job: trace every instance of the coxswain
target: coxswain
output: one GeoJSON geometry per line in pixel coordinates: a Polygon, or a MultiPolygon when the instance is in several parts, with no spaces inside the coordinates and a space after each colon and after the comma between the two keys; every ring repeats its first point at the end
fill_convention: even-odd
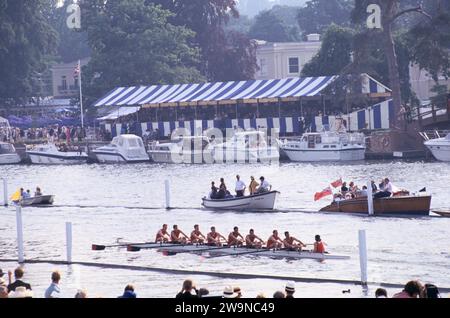
{"type": "Polygon", "coordinates": [[[191,232],[191,235],[190,240],[192,244],[204,244],[206,237],[201,233],[199,229],[199,225],[195,224],[197,225],[194,225],[194,231],[191,232]]]}
{"type": "Polygon", "coordinates": [[[313,252],[316,253],[326,253],[325,248],[326,243],[322,242],[320,235],[316,235],[315,238],[314,248],[313,252]]]}
{"type": "Polygon", "coordinates": [[[262,248],[262,246],[264,243],[264,241],[260,238],[254,234],[254,230],[252,229],[250,229],[249,233],[246,237],[245,241],[246,243],[246,247],[251,248],[262,248]]]}
{"type": "Polygon", "coordinates": [[[239,230],[237,226],[235,226],[233,230],[234,231],[230,233],[228,237],[228,246],[242,246],[244,242],[244,238],[239,232],[239,230]]]}
{"type": "Polygon", "coordinates": [[[279,236],[278,235],[278,231],[276,230],[274,230],[272,235],[269,238],[267,242],[267,248],[269,249],[273,249],[282,248],[283,244],[283,242],[279,236]]]}
{"type": "Polygon", "coordinates": [[[37,187],[35,193],[35,197],[42,196],[42,192],[40,188],[41,187],[37,187]]]}
{"type": "Polygon", "coordinates": [[[171,243],[178,244],[185,244],[188,242],[189,238],[184,232],[179,229],[177,225],[173,225],[173,230],[171,233],[171,243]]]}
{"type": "Polygon", "coordinates": [[[306,247],[306,245],[302,242],[296,238],[292,236],[290,236],[290,234],[287,230],[285,233],[285,238],[283,241],[284,247],[289,250],[301,251],[302,249],[302,247],[306,247]]]}
{"type": "Polygon", "coordinates": [[[167,231],[168,225],[166,224],[164,224],[162,228],[162,229],[159,230],[156,236],[155,242],[158,243],[166,243],[170,241],[170,236],[168,232],[167,231]]]}
{"type": "Polygon", "coordinates": [[[207,244],[211,246],[222,246],[221,237],[226,243],[227,239],[226,238],[216,231],[215,226],[211,227],[211,232],[207,234],[207,244]]]}

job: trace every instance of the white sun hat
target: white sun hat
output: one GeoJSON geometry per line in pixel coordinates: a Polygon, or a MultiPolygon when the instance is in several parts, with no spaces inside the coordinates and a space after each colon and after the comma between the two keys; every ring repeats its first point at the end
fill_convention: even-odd
{"type": "Polygon", "coordinates": [[[232,286],[226,286],[223,292],[223,298],[235,298],[239,295],[238,294],[234,292],[234,290],[232,286]]]}
{"type": "Polygon", "coordinates": [[[289,281],[287,283],[286,282],[285,291],[290,292],[295,292],[295,282],[293,281],[289,281]]]}
{"type": "Polygon", "coordinates": [[[16,287],[15,291],[10,292],[8,296],[8,298],[31,298],[33,297],[33,293],[31,290],[27,290],[26,287],[16,287]]]}

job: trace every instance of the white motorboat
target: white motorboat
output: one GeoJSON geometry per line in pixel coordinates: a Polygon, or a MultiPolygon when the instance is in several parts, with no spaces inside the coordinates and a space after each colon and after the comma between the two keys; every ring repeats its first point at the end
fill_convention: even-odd
{"type": "Polygon", "coordinates": [[[450,162],[450,132],[446,137],[433,139],[425,141],[424,143],[426,147],[430,150],[433,155],[437,160],[442,161],[450,162]]]}
{"type": "Polygon", "coordinates": [[[191,137],[181,137],[169,142],[155,142],[150,145],[148,153],[152,160],[157,163],[175,163],[192,164],[213,163],[214,161],[212,157],[212,149],[208,138],[203,136],[195,136],[191,137]]]}
{"type": "Polygon", "coordinates": [[[278,162],[280,157],[278,146],[271,146],[267,144],[265,133],[260,131],[246,131],[244,132],[238,132],[229,140],[223,143],[215,145],[213,149],[213,156],[216,163],[257,163],[261,162],[265,163],[274,162],[278,162]]]}
{"type": "Polygon", "coordinates": [[[114,138],[110,144],[93,150],[93,152],[100,163],[134,163],[145,162],[149,161],[149,157],[146,151],[142,138],[134,135],[122,135],[114,138]]]}
{"type": "Polygon", "coordinates": [[[15,148],[13,144],[8,143],[0,142],[0,164],[14,164],[22,162],[20,157],[17,153],[15,148]]]}
{"type": "Polygon", "coordinates": [[[244,210],[248,211],[267,210],[273,210],[278,192],[279,191],[272,191],[264,193],[248,196],[240,197],[236,197],[221,199],[212,199],[205,197],[202,199],[203,201],[202,205],[206,208],[210,209],[219,210],[244,210]]]}
{"type": "Polygon", "coordinates": [[[68,147],[64,144],[58,147],[54,144],[50,143],[43,145],[38,145],[28,148],[26,152],[30,159],[33,164],[72,164],[87,163],[88,155],[80,149],[77,151],[69,151],[68,147]]]}
{"type": "Polygon", "coordinates": [[[365,160],[365,155],[366,147],[364,134],[356,133],[320,132],[322,133],[305,133],[303,136],[295,138],[287,138],[280,141],[280,149],[288,157],[290,161],[299,162],[332,161],[340,161],[365,160]]]}

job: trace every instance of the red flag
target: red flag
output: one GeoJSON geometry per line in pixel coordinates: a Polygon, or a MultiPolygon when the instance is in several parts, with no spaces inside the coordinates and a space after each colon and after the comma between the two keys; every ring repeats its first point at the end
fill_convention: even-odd
{"type": "Polygon", "coordinates": [[[343,184],[342,178],[330,184],[335,188],[337,188],[342,186],[343,184]]]}
{"type": "Polygon", "coordinates": [[[332,191],[333,190],[329,187],[328,187],[321,192],[316,193],[314,197],[314,200],[317,201],[325,197],[333,194],[332,191]]]}

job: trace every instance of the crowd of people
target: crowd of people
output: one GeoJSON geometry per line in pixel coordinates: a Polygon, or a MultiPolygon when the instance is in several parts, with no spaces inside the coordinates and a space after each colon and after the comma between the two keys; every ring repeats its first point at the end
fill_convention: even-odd
{"type": "MultiPolygon", "coordinates": [[[[21,267],[17,267],[14,271],[14,280],[12,271],[8,271],[8,282],[4,279],[5,274],[0,268],[0,299],[11,298],[41,298],[33,292],[31,284],[26,282],[24,279],[25,270],[21,267]]],[[[183,282],[181,290],[176,294],[175,298],[181,300],[193,299],[210,297],[213,298],[248,298],[240,287],[228,285],[224,288],[222,294],[210,295],[209,288],[197,288],[196,284],[190,278],[183,282]]],[[[441,298],[439,290],[437,286],[433,284],[422,284],[419,280],[414,280],[408,282],[401,291],[393,295],[392,298],[441,298]]],[[[50,284],[43,294],[43,298],[62,298],[61,273],[58,271],[52,271],[50,278],[50,284]]],[[[272,298],[295,298],[296,289],[296,285],[294,281],[287,281],[283,288],[274,292],[272,298]]],[[[122,294],[116,297],[129,299],[138,298],[134,285],[127,284],[122,294]]],[[[378,288],[375,292],[375,298],[388,298],[388,294],[386,290],[382,288],[378,288]]],[[[74,298],[90,298],[86,289],[80,289],[74,294],[74,298]]],[[[255,298],[267,298],[264,293],[259,293],[255,298]]],[[[344,293],[351,291],[343,291],[344,293]]]]}
{"type": "Polygon", "coordinates": [[[236,225],[226,238],[217,231],[215,226],[210,227],[210,232],[205,235],[201,232],[198,224],[194,225],[192,232],[188,235],[177,227],[179,225],[173,225],[173,230],[169,233],[167,224],[164,224],[160,230],[156,233],[155,243],[186,244],[190,245],[199,244],[203,244],[208,246],[223,247],[237,247],[275,249],[282,249],[290,251],[300,251],[308,246],[312,246],[311,252],[316,253],[326,253],[325,248],[326,244],[322,240],[320,235],[316,235],[312,244],[306,244],[292,235],[287,231],[284,232],[285,237],[281,238],[277,229],[273,230],[272,234],[266,241],[255,234],[255,230],[251,228],[245,238],[239,231],[239,229],[236,225]]]}
{"type": "MultiPolygon", "coordinates": [[[[247,186],[244,181],[243,182],[238,174],[236,177],[235,190],[236,196],[233,196],[229,190],[228,190],[223,177],[221,178],[219,187],[216,187],[214,180],[211,184],[211,191],[208,198],[215,200],[223,199],[244,197],[247,190],[247,186]]],[[[248,188],[248,192],[250,196],[265,193],[272,191],[272,187],[262,175],[259,179],[260,183],[257,182],[253,176],[250,176],[250,182],[248,188]]]]}
{"type": "Polygon", "coordinates": [[[78,126],[64,126],[54,125],[56,126],[51,126],[39,128],[35,128],[23,129],[15,127],[4,128],[0,128],[0,141],[13,143],[17,143],[37,141],[62,142],[72,143],[76,141],[80,142],[84,140],[87,135],[86,129],[78,126]]]}
{"type": "MultiPolygon", "coordinates": [[[[360,188],[353,181],[348,183],[347,182],[343,182],[339,193],[334,194],[334,201],[338,202],[339,201],[352,199],[359,198],[366,198],[368,195],[368,189],[365,185],[360,188]]],[[[383,178],[378,186],[374,180],[371,181],[371,186],[372,194],[375,199],[380,198],[384,198],[394,196],[401,194],[409,194],[409,192],[398,188],[392,184],[389,178],[383,178]]]]}

